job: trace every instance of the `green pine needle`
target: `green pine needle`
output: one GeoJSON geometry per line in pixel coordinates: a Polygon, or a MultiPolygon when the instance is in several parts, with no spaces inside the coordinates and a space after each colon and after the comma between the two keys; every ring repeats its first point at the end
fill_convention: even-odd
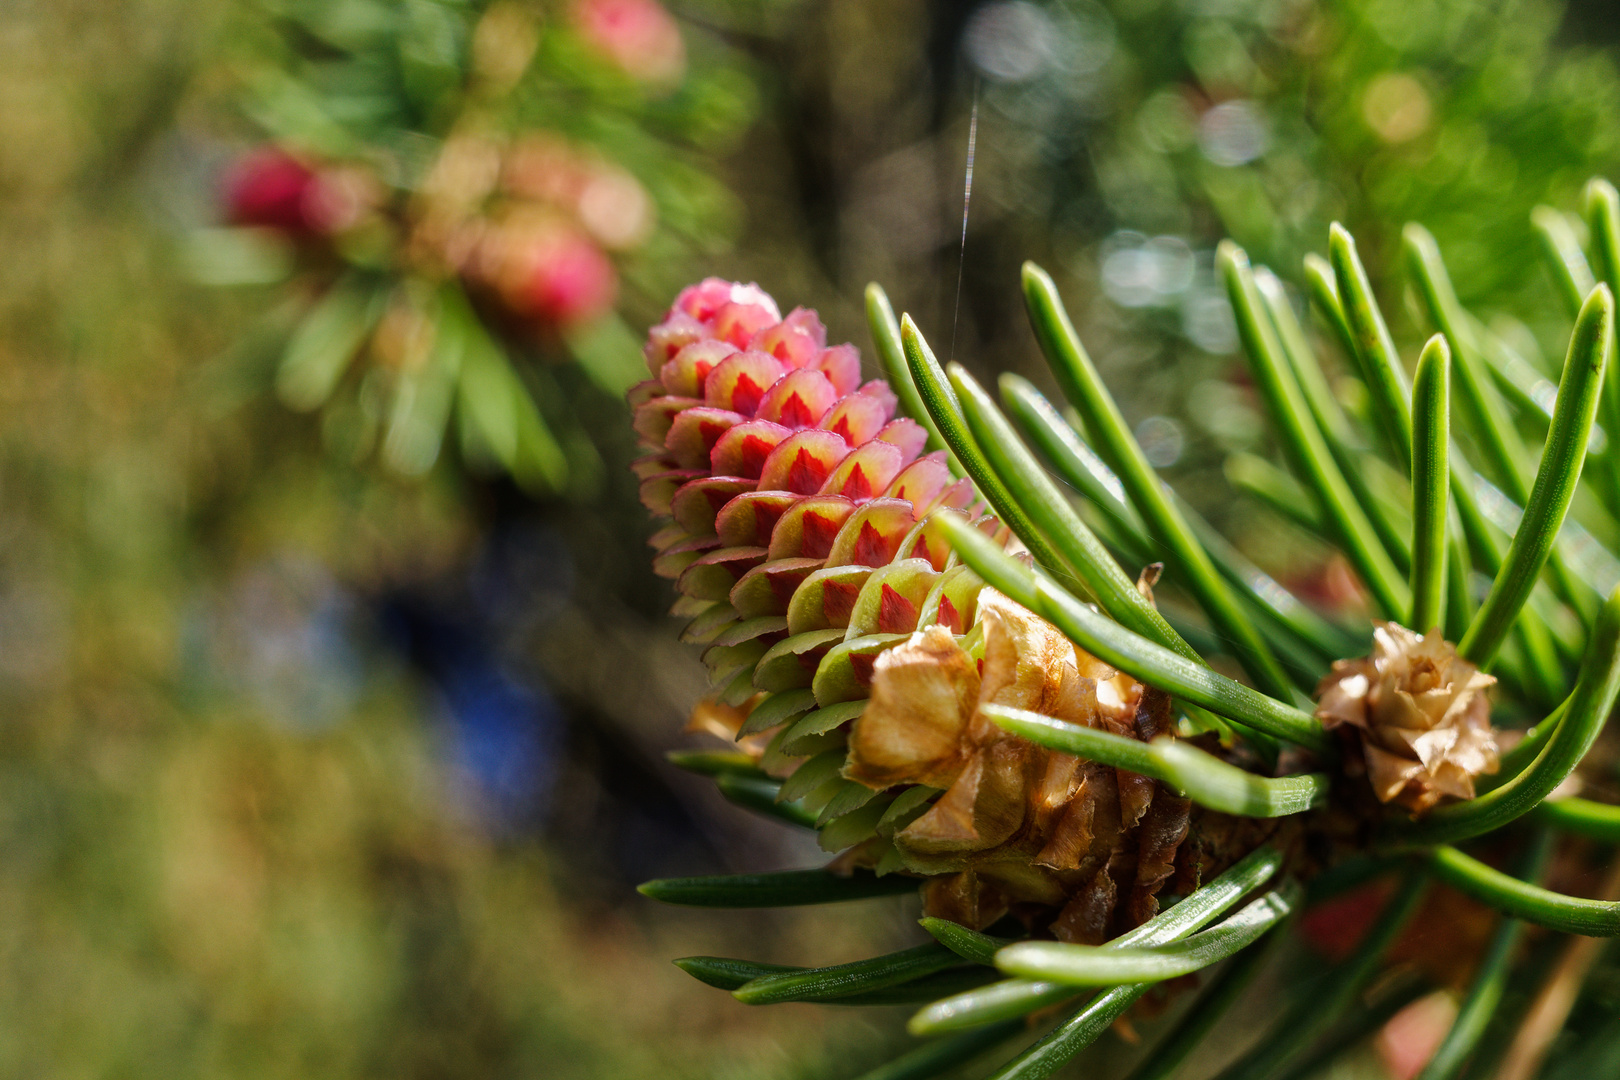
{"type": "Polygon", "coordinates": [[[1050,275],[1033,263],[1025,263],[1022,274],[1027,311],[1041,347],[1068,400],[1077,409],[1108,464],[1128,492],[1131,503],[1159,544],[1165,546],[1178,573],[1219,631],[1230,640],[1239,659],[1264,691],[1285,698],[1291,694],[1291,684],[1279,661],[1236,600],[1144,454],[1078,338],[1050,275]]]}
{"type": "Polygon", "coordinates": [[[1461,892],[1506,914],[1533,924],[1566,933],[1598,937],[1620,936],[1620,903],[1572,897],[1525,882],[1492,867],[1448,845],[1439,845],[1433,851],[1428,865],[1436,878],[1461,892]]]}
{"type": "MultiPolygon", "coordinates": [[[[901,339],[910,374],[929,415],[973,482],[995,512],[1025,544],[1038,562],[1056,572],[1067,573],[1065,561],[1041,533],[993,467],[968,427],[959,402],[944,371],[910,316],[903,315],[901,321],[901,339]]],[[[1083,586],[1090,588],[1090,582],[1081,578],[1083,586]]]]}
{"type": "MultiPolygon", "coordinates": [[[[1417,1080],[1453,1080],[1459,1074],[1489,1026],[1502,999],[1514,954],[1522,934],[1524,924],[1515,919],[1504,919],[1474,977],[1474,982],[1444,1039],[1420,1074],[1417,1080]]],[[[1532,879],[1538,876],[1550,853],[1548,837],[1544,835],[1530,846],[1522,868],[1523,875],[1532,879]]]]}
{"type": "Polygon", "coordinates": [[[1334,746],[1314,716],[1253,690],[1142,637],[1079,602],[1046,577],[1038,575],[1002,551],[994,542],[954,515],[941,514],[936,517],[954,551],[987,582],[1016,601],[1044,616],[1086,651],[1138,679],[1261,732],[1331,755],[1334,746]]]}
{"type": "Polygon", "coordinates": [[[1253,943],[1296,910],[1303,890],[1292,881],[1279,889],[1270,891],[1214,927],[1169,944],[1131,948],[1080,945],[1055,942],[1020,942],[1009,946],[996,955],[997,966],[1009,974],[1079,986],[1107,986],[1117,984],[1161,982],[1195,972],[1225,960],[1253,943]]]}
{"type": "Polygon", "coordinates": [[[1561,831],[1611,844],[1620,843],[1620,806],[1600,803],[1577,797],[1570,797],[1552,801],[1545,801],[1537,807],[1536,818],[1543,824],[1561,831]]]}
{"type": "Polygon", "coordinates": [[[1274,425],[1297,476],[1317,497],[1326,520],[1381,610],[1392,619],[1406,616],[1411,603],[1408,588],[1337,466],[1303,398],[1303,394],[1288,365],[1244,252],[1230,241],[1223,241],[1217,251],[1217,262],[1228,291],[1245,351],[1274,425]]]}
{"type": "Polygon", "coordinates": [[[1427,343],[1421,355],[1413,388],[1412,429],[1413,554],[1411,567],[1412,613],[1407,625],[1422,634],[1440,623],[1444,609],[1449,498],[1449,424],[1450,352],[1443,337],[1436,335],[1427,343]]]}
{"type": "Polygon", "coordinates": [[[1202,657],[1176,633],[1075,512],[1008,423],[987,393],[960,365],[952,364],[948,376],[977,446],[982,447],[988,464],[1015,500],[1105,611],[1120,623],[1195,662],[1202,663],[1202,657]]]}
{"type": "Polygon", "coordinates": [[[764,776],[751,776],[738,772],[724,772],[714,777],[717,788],[728,801],[757,813],[800,827],[816,828],[817,818],[798,804],[779,800],[781,782],[764,776]]]}
{"type": "MultiPolygon", "coordinates": [[[[1410,450],[1412,443],[1410,394],[1393,340],[1372,291],[1371,284],[1359,257],[1353,236],[1335,221],[1330,227],[1329,256],[1342,316],[1353,340],[1352,356],[1358,361],[1363,378],[1373,399],[1375,413],[1385,424],[1388,438],[1405,470],[1410,471],[1410,450]]],[[[1319,304],[1324,304],[1327,294],[1325,287],[1315,289],[1319,304]]]]}
{"type": "Polygon", "coordinates": [[[1614,300],[1606,285],[1595,288],[1584,304],[1570,341],[1555,415],[1549,431],[1536,481],[1504,562],[1485,601],[1459,645],[1460,654],[1482,667],[1490,662],[1508,632],[1554,548],[1554,544],[1579,481],[1611,348],[1614,300]]]}
{"type": "MultiPolygon", "coordinates": [[[[924,426],[929,435],[927,450],[946,449],[946,442],[925,407],[908,367],[901,339],[900,328],[886,293],[880,285],[874,282],[868,284],[865,294],[866,311],[870,330],[885,378],[900,400],[903,413],[924,426]]],[[[953,455],[949,459],[956,476],[966,475],[960,464],[953,455]]]]}
{"type": "Polygon", "coordinates": [[[644,883],[637,890],[644,896],[667,903],[690,906],[722,908],[762,908],[830,903],[916,892],[917,879],[898,876],[878,877],[860,870],[844,877],[821,869],[770,873],[660,879],[644,883]]]}
{"type": "Polygon", "coordinates": [[[758,1005],[797,1001],[820,1001],[884,989],[960,965],[963,961],[958,955],[935,941],[902,951],[841,965],[762,975],[733,991],[733,996],[747,1004],[758,1005]]]}
{"type": "Polygon", "coordinates": [[[1241,816],[1276,817],[1304,812],[1324,804],[1331,780],[1325,772],[1269,779],[1244,770],[1183,741],[1163,736],[1148,744],[1100,729],[1084,727],[1017,708],[987,703],[980,710],[1003,729],[1039,745],[1141,774],[1173,786],[1197,803],[1212,810],[1241,816]]]}

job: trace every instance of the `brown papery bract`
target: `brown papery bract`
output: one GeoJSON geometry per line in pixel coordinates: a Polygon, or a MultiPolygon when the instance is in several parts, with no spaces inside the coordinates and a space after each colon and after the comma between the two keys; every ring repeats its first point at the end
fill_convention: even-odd
{"type": "Polygon", "coordinates": [[[1049,623],[990,588],[979,597],[984,659],[977,663],[950,632],[933,626],[879,657],[874,669],[871,701],[852,729],[846,776],[877,789],[921,783],[946,789],[932,808],[893,836],[905,868],[935,877],[924,893],[930,914],[982,927],[1018,903],[1058,909],[1052,931],[1063,940],[1101,941],[1157,912],[1156,894],[1174,871],[1177,854],[1188,832],[1190,804],[1146,777],[1034,745],[997,727],[982,710],[988,703],[1026,709],[1084,726],[1146,740],[1171,732],[1169,697],[1140,684],[1077,648],[1049,623]]]}
{"type": "Polygon", "coordinates": [[[1498,747],[1490,722],[1488,690],[1497,681],[1457,655],[1456,648],[1435,630],[1423,637],[1392,622],[1376,627],[1371,657],[1337,661],[1319,686],[1317,716],[1330,730],[1348,724],[1359,732],[1368,776],[1377,797],[1384,802],[1395,802],[1417,813],[1425,812],[1446,797],[1471,799],[1476,776],[1498,771],[1498,747]]]}

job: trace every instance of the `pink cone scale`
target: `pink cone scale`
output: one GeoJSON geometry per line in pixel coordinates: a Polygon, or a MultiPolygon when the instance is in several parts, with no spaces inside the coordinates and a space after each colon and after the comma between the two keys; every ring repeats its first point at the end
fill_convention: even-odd
{"type": "MultiPolygon", "coordinates": [[[[923,454],[927,432],[914,420],[895,416],[897,397],[884,380],[862,382],[860,351],[852,344],[827,345],[827,332],[815,311],[798,307],[783,317],[773,297],[757,286],[709,278],[682,291],[662,321],[651,328],[644,350],[651,377],[628,393],[644,455],[634,464],[647,510],[669,523],[652,536],[655,572],[674,580],[681,597],[675,612],[694,616],[683,637],[709,646],[704,655],[723,705],[761,711],[782,742],[797,717],[836,705],[853,717],[850,704],[866,697],[876,656],[924,625],[940,622],[958,636],[970,630],[979,582],[923,524],[932,511],[947,507],[979,517],[972,484],[953,475],[942,452],[923,454]],[[765,703],[792,691],[794,708],[770,707],[765,703]]],[[[802,741],[804,751],[826,750],[843,738],[837,726],[802,741]]],[[[983,528],[997,532],[999,523],[984,517],[983,528]]]]}

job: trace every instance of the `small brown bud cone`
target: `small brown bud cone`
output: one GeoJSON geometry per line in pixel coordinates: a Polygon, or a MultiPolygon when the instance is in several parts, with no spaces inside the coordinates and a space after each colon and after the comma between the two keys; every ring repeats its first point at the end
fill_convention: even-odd
{"type": "Polygon", "coordinates": [[[1455,647],[1435,630],[1423,637],[1393,622],[1376,627],[1371,657],[1337,661],[1317,689],[1317,716],[1329,730],[1348,724],[1359,733],[1368,777],[1379,801],[1401,805],[1417,814],[1425,812],[1445,798],[1472,799],[1475,777],[1498,771],[1498,747],[1490,722],[1488,689],[1497,681],[1457,654],[1455,647]]]}
{"type": "Polygon", "coordinates": [[[1035,905],[1056,914],[1050,930],[1062,940],[1099,942],[1154,915],[1158,893],[1172,875],[1189,826],[1191,804],[1146,777],[1037,746],[998,728],[981,709],[987,703],[1016,707],[1147,741],[1172,731],[1169,696],[1140,684],[1077,648],[1052,625],[994,590],[986,589],[979,598],[983,659],[978,662],[945,627],[929,627],[880,657],[875,665],[870,702],[852,729],[844,776],[875,788],[921,783],[944,791],[931,808],[892,837],[905,868],[932,877],[925,894],[928,913],[980,927],[1016,905],[1035,905]]]}

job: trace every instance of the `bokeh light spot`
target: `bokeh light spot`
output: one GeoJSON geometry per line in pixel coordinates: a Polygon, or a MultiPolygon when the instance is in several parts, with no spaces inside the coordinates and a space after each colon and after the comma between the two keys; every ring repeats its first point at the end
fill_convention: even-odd
{"type": "Polygon", "coordinates": [[[1152,416],[1143,420],[1135,430],[1135,436],[1148,462],[1156,468],[1164,468],[1172,465],[1180,459],[1185,445],[1185,439],[1181,426],[1173,419],[1163,416],[1152,416]]]}
{"type": "Polygon", "coordinates": [[[1385,73],[1374,78],[1368,85],[1362,99],[1362,113],[1368,124],[1383,141],[1393,144],[1409,141],[1427,131],[1431,123],[1433,111],[1429,96],[1419,81],[1411,75],[1402,73],[1385,73]]]}
{"type": "Polygon", "coordinates": [[[974,12],[965,31],[964,46],[970,60],[978,70],[991,79],[1006,82],[1024,82],[1040,74],[1051,62],[1055,29],[1047,14],[1035,5],[1024,0],[1004,0],[983,5],[974,12]]]}
{"type": "Polygon", "coordinates": [[[1253,102],[1240,99],[1221,103],[1206,111],[1200,120],[1198,136],[1200,147],[1207,158],[1216,165],[1231,167],[1245,164],[1262,156],[1269,146],[1269,135],[1264,119],[1253,102]]]}

